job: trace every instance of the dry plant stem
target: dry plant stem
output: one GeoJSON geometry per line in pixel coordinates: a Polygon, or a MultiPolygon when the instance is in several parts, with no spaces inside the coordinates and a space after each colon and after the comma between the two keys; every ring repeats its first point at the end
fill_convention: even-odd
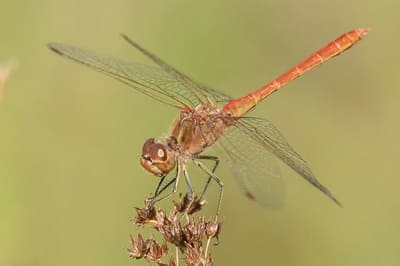
{"type": "Polygon", "coordinates": [[[214,219],[196,215],[204,205],[205,201],[201,201],[196,197],[189,199],[187,195],[178,202],[175,202],[169,212],[147,205],[151,203],[151,199],[145,201],[146,208],[136,208],[136,215],[133,221],[140,226],[148,226],[160,233],[164,240],[162,244],[158,244],[153,238],[145,239],[139,233],[136,240],[132,235],[130,241],[131,245],[128,249],[129,256],[136,259],[144,259],[152,265],[173,266],[179,265],[179,252],[187,265],[206,266],[213,265],[213,260],[209,252],[210,248],[210,243],[213,238],[217,238],[221,227],[221,223],[214,219]],[[168,246],[175,246],[174,251],[169,254],[168,246]],[[182,219],[184,215],[186,219],[182,219]]]}
{"type": "Polygon", "coordinates": [[[211,241],[211,238],[208,238],[206,244],[206,246],[204,256],[207,258],[208,255],[209,245],[211,241]]]}
{"type": "Polygon", "coordinates": [[[17,64],[16,60],[9,60],[8,62],[3,65],[0,65],[0,102],[2,100],[6,84],[10,78],[17,66],[17,64]]]}
{"type": "Polygon", "coordinates": [[[175,257],[176,265],[179,266],[179,251],[178,247],[175,247],[175,257]]]}

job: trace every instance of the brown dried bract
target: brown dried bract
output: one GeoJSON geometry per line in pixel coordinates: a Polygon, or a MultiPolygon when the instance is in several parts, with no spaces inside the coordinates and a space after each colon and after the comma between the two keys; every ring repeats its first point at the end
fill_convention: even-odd
{"type": "Polygon", "coordinates": [[[184,253],[185,259],[186,264],[189,266],[209,266],[213,265],[213,261],[211,257],[204,253],[202,246],[198,245],[191,246],[189,245],[186,249],[184,253]]]}
{"type": "Polygon", "coordinates": [[[193,199],[190,200],[187,194],[182,198],[181,202],[174,203],[175,207],[176,208],[178,212],[185,213],[186,213],[189,215],[191,215],[201,210],[201,208],[205,205],[206,201],[205,200],[201,200],[201,202],[196,195],[193,199]]]}
{"type": "Polygon", "coordinates": [[[157,214],[157,219],[158,223],[155,229],[163,235],[164,239],[168,242],[173,244],[178,247],[183,247],[185,242],[185,236],[182,231],[180,222],[176,212],[171,212],[170,215],[166,215],[164,211],[160,210],[159,210],[157,214]]]}
{"type": "Polygon", "coordinates": [[[206,232],[207,238],[211,239],[212,238],[218,238],[222,224],[222,222],[219,222],[215,221],[213,222],[209,222],[207,225],[206,232]]]}
{"type": "Polygon", "coordinates": [[[200,217],[197,223],[193,220],[188,221],[183,227],[183,231],[185,235],[186,241],[188,243],[197,243],[202,241],[206,234],[206,228],[207,226],[204,217],[200,217]]]}
{"type": "MultiPolygon", "coordinates": [[[[136,241],[132,235],[130,237],[130,241],[131,247],[127,249],[129,256],[136,259],[145,258],[147,261],[162,264],[162,259],[167,255],[168,251],[168,246],[165,241],[160,246],[152,237],[146,240],[139,234],[136,241]]],[[[174,260],[171,257],[170,263],[174,260]]]]}
{"type": "Polygon", "coordinates": [[[136,217],[135,215],[134,220],[137,225],[152,224],[156,223],[156,211],[154,207],[149,207],[151,208],[144,207],[146,208],[136,208],[136,213],[137,211],[136,217]]]}

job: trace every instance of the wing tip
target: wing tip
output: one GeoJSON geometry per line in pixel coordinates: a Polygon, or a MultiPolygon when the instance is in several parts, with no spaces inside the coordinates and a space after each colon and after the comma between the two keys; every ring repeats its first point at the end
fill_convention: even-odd
{"type": "Polygon", "coordinates": [[[65,55],[56,47],[58,46],[57,43],[48,43],[47,46],[50,50],[60,55],[65,55]]]}
{"type": "Polygon", "coordinates": [[[120,33],[120,37],[124,38],[123,39],[128,41],[129,39],[129,37],[124,33],[120,33]]]}
{"type": "Polygon", "coordinates": [[[338,200],[331,194],[327,195],[330,199],[334,201],[334,202],[338,207],[343,208],[343,204],[338,200]]]}
{"type": "Polygon", "coordinates": [[[127,42],[134,47],[140,50],[142,50],[142,48],[135,42],[125,34],[124,33],[120,33],[120,36],[127,42]]]}

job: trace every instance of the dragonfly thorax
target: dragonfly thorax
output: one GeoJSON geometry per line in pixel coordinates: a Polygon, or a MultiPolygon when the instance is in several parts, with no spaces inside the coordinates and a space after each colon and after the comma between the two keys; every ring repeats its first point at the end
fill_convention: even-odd
{"type": "Polygon", "coordinates": [[[174,124],[171,133],[171,137],[175,138],[179,147],[179,154],[190,157],[200,153],[206,148],[210,146],[217,141],[218,138],[222,135],[224,130],[229,124],[227,120],[229,120],[224,112],[216,106],[211,104],[201,104],[192,109],[183,109],[174,124]]]}

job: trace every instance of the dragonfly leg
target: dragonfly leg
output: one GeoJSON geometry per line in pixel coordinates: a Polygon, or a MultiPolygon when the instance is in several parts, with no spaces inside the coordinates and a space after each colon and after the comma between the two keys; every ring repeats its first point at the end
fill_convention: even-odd
{"type": "Polygon", "coordinates": [[[191,201],[193,198],[193,188],[190,180],[189,175],[185,166],[183,166],[183,174],[185,178],[185,180],[188,190],[188,199],[191,201]]]}
{"type": "MultiPolygon", "coordinates": [[[[209,160],[213,161],[215,163],[213,167],[211,172],[214,174],[218,166],[220,161],[218,157],[214,156],[204,155],[198,155],[196,158],[196,159],[209,160]]],[[[210,175],[204,187],[200,197],[200,201],[203,199],[204,195],[207,190],[211,180],[212,180],[212,177],[210,175]]]]}
{"type": "Polygon", "coordinates": [[[155,203],[169,197],[170,196],[176,192],[179,180],[180,172],[181,170],[179,164],[177,167],[176,173],[174,178],[172,179],[160,189],[161,186],[165,178],[166,177],[162,177],[162,178],[158,184],[153,197],[152,196],[151,201],[148,207],[152,207],[155,203]],[[159,197],[161,194],[163,192],[169,187],[172,185],[173,183],[173,187],[172,190],[165,195],[161,197],[159,197]]]}
{"type": "Polygon", "coordinates": [[[160,188],[166,177],[167,176],[162,176],[162,177],[159,182],[154,193],[153,199],[154,198],[156,198],[166,187],[165,185],[161,190],[160,192],[160,188]]]}
{"type": "MultiPolygon", "coordinates": [[[[222,181],[214,174],[214,172],[209,170],[203,163],[199,161],[194,159],[193,162],[202,170],[211,178],[214,179],[220,188],[219,198],[218,201],[218,205],[216,213],[216,217],[218,217],[220,211],[223,195],[224,185],[222,181]]],[[[218,165],[218,163],[215,164],[218,165]]],[[[216,168],[216,166],[213,167],[216,168]]],[[[215,169],[214,170],[215,172],[215,169]]]]}
{"type": "MultiPolygon", "coordinates": [[[[196,155],[194,159],[211,160],[215,163],[212,169],[212,173],[214,174],[219,163],[219,158],[215,156],[203,155],[196,155]]],[[[202,124],[197,119],[196,124],[197,128],[199,128],[201,135],[207,145],[208,145],[209,142],[207,138],[207,134],[204,133],[202,124]]],[[[209,185],[212,178],[210,175],[206,183],[200,196],[200,201],[201,201],[204,195],[207,190],[209,185]]],[[[208,130],[209,129],[214,129],[215,127],[216,126],[209,121],[206,121],[208,130]]],[[[217,138],[217,137],[214,133],[214,137],[217,138]]]]}
{"type": "Polygon", "coordinates": [[[193,196],[193,188],[185,165],[182,165],[183,170],[183,174],[185,178],[186,186],[187,184],[188,191],[187,198],[188,196],[189,203],[180,219],[181,219],[186,216],[187,216],[188,212],[190,209],[195,200],[195,199],[193,196]]]}

